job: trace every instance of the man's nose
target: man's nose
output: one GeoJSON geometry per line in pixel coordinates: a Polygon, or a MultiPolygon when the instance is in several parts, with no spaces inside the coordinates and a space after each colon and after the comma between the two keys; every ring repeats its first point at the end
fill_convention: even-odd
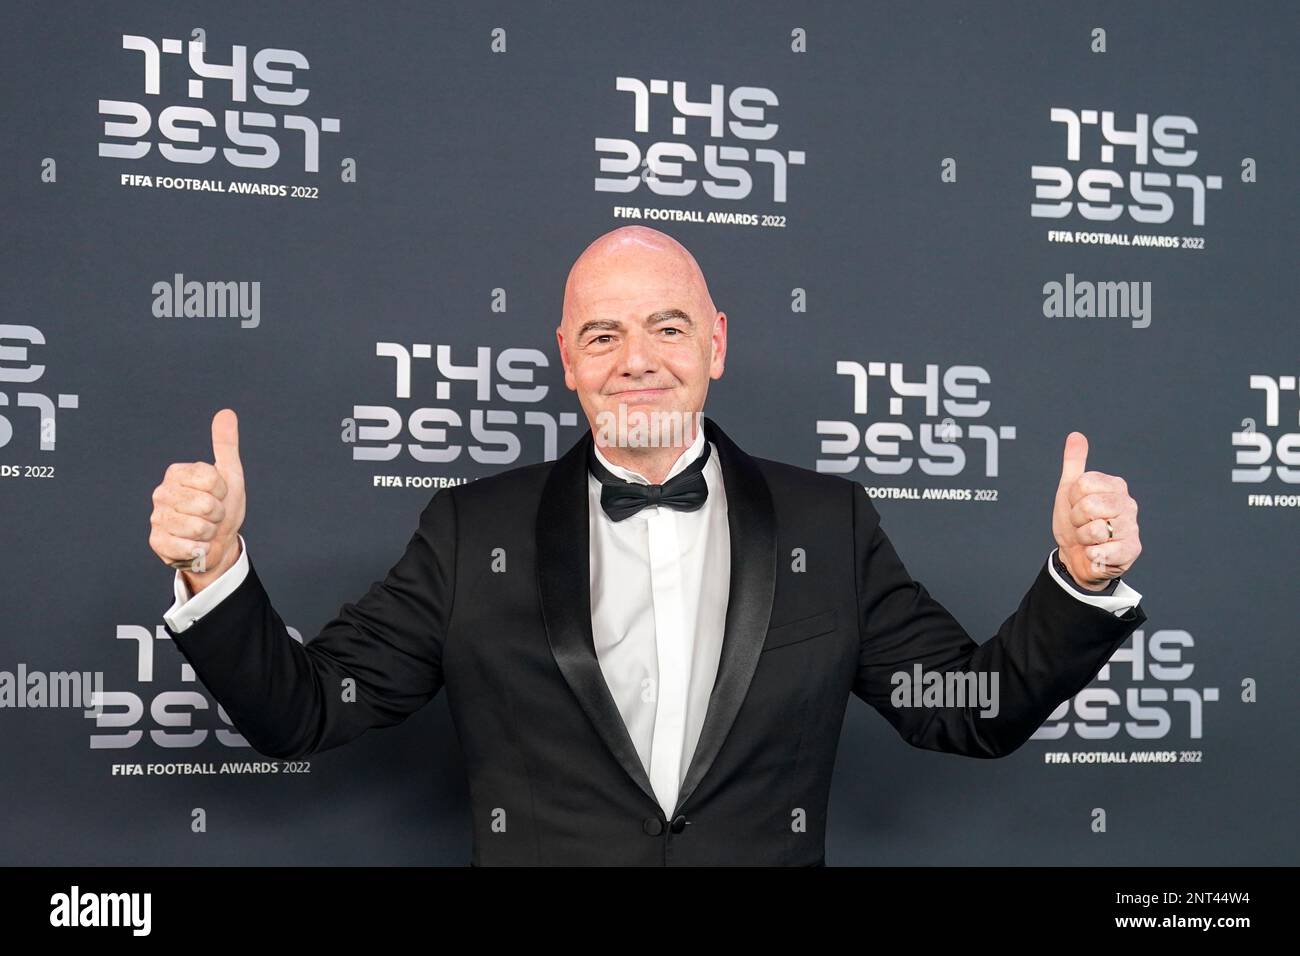
{"type": "Polygon", "coordinates": [[[622,359],[623,370],[625,374],[638,375],[654,371],[655,367],[655,360],[653,344],[649,336],[637,331],[626,337],[622,359]]]}

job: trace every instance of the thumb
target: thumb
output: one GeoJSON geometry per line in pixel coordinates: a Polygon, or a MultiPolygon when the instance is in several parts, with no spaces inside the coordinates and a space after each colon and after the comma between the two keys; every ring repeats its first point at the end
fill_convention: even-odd
{"type": "Polygon", "coordinates": [[[1064,451],[1061,476],[1058,488],[1062,490],[1067,488],[1075,482],[1083,473],[1086,469],[1086,460],[1088,452],[1088,442],[1086,436],[1079,432],[1071,432],[1067,437],[1064,451]]]}
{"type": "Polygon", "coordinates": [[[242,465],[239,454],[238,420],[235,411],[227,408],[217,412],[212,420],[211,435],[215,467],[224,475],[233,473],[242,475],[242,465]]]}

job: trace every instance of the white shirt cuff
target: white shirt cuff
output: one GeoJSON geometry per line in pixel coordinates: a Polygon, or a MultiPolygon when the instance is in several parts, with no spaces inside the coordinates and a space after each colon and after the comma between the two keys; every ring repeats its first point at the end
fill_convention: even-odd
{"type": "Polygon", "coordinates": [[[241,535],[237,535],[240,545],[240,556],[231,567],[196,595],[192,595],[180,571],[175,572],[174,585],[175,602],[163,615],[164,621],[174,633],[183,632],[233,592],[245,580],[249,568],[247,547],[241,535]]]}
{"type": "Polygon", "coordinates": [[[1112,595],[1085,595],[1065,581],[1055,569],[1053,558],[1059,549],[1053,549],[1047,559],[1047,569],[1054,580],[1068,593],[1082,602],[1093,605],[1116,615],[1121,616],[1140,602],[1142,594],[1121,579],[1112,595]]]}

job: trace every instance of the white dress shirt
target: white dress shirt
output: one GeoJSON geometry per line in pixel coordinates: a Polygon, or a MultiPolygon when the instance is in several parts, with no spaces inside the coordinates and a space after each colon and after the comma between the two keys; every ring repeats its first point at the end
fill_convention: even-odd
{"type": "MultiPolygon", "coordinates": [[[[702,471],[708,487],[706,503],[693,513],[653,504],[616,523],[600,507],[600,480],[588,473],[591,613],[595,649],[601,670],[665,814],[670,816],[700,735],[719,664],[730,586],[730,553],[726,498],[716,444],[710,444],[710,456],[702,471]]],[[[248,551],[240,534],[241,554],[233,566],[193,597],[179,571],[174,575],[174,603],[162,616],[172,631],[180,634],[234,591],[248,574],[248,551]]],[[[1121,616],[1143,596],[1121,579],[1112,595],[1088,594],[1063,580],[1053,566],[1052,551],[1047,566],[1051,577],[1074,598],[1121,616]]],[[[681,472],[704,451],[703,429],[698,429],[694,440],[673,465],[663,482],[681,472]]],[[[596,446],[599,463],[624,480],[648,485],[644,476],[611,463],[596,446]]]]}
{"type": "MultiPolygon", "coordinates": [[[[650,505],[615,523],[600,506],[601,482],[588,473],[592,633],[600,666],[665,815],[672,816],[680,786],[701,733],[720,658],[730,587],[730,554],[726,496],[716,446],[711,444],[709,457],[702,472],[709,490],[704,506],[692,512],[661,505],[650,505]]],[[[703,429],[697,429],[694,442],[680,455],[664,479],[664,483],[693,463],[705,449],[703,429]]],[[[643,475],[612,464],[596,446],[596,459],[617,477],[639,484],[650,484],[643,475]]]]}

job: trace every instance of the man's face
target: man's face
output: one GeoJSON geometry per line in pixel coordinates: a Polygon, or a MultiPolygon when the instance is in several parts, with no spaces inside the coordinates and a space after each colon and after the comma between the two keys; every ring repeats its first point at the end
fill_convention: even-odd
{"type": "Polygon", "coordinates": [[[575,390],[594,432],[604,414],[616,420],[619,404],[626,404],[629,419],[633,412],[674,412],[684,416],[702,411],[710,379],[722,376],[726,344],[726,316],[715,311],[692,265],[670,252],[646,250],[640,247],[600,256],[590,263],[579,263],[570,278],[564,318],[557,333],[568,388],[575,390]]]}

